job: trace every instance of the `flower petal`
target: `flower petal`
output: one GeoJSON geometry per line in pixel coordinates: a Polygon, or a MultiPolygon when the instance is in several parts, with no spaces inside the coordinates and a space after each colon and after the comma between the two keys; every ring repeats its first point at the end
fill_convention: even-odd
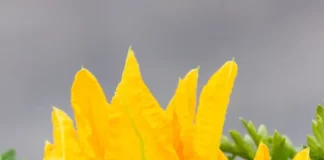
{"type": "Polygon", "coordinates": [[[178,103],[175,107],[175,110],[179,119],[181,125],[189,125],[191,126],[193,124],[195,115],[196,99],[196,94],[198,78],[198,69],[192,69],[179,84],[179,86],[177,89],[176,95],[178,95],[178,103]]]}
{"type": "Polygon", "coordinates": [[[269,150],[267,146],[261,142],[260,143],[257,150],[254,160],[270,160],[269,150]]]}
{"type": "Polygon", "coordinates": [[[309,152],[309,148],[306,148],[304,149],[298,153],[297,153],[293,159],[294,160],[310,160],[309,152]]]}
{"type": "Polygon", "coordinates": [[[218,148],[220,144],[220,140],[222,135],[223,127],[225,119],[227,107],[229,103],[231,93],[237,73],[237,64],[233,61],[228,61],[212,76],[204,87],[200,96],[197,115],[196,116],[196,136],[194,140],[194,146],[197,153],[199,157],[206,158],[210,157],[218,148]]]}
{"type": "Polygon", "coordinates": [[[227,156],[219,149],[218,150],[218,156],[217,160],[228,160],[227,156]]]}
{"type": "Polygon", "coordinates": [[[44,152],[43,160],[48,160],[61,159],[61,155],[59,151],[55,149],[55,146],[48,141],[45,141],[44,152]]]}
{"type": "Polygon", "coordinates": [[[186,81],[186,90],[188,97],[188,108],[192,121],[196,120],[195,119],[196,100],[197,94],[197,89],[199,73],[199,66],[198,68],[191,70],[184,78],[185,83],[186,81]]]}
{"type": "MultiPolygon", "coordinates": [[[[143,81],[140,71],[139,65],[135,57],[133,50],[130,48],[127,55],[126,62],[122,76],[121,82],[119,84],[116,90],[115,96],[113,97],[112,102],[113,107],[124,108],[128,107],[131,116],[134,120],[134,122],[144,139],[146,152],[148,159],[168,159],[173,160],[178,158],[172,146],[172,142],[169,137],[171,136],[172,128],[168,123],[169,121],[164,111],[159,104],[143,81]]],[[[137,149],[133,148],[129,149],[130,150],[139,153],[140,151],[138,145],[138,138],[135,134],[132,127],[129,124],[127,129],[126,126],[121,133],[124,139],[130,138],[129,140],[133,142],[137,145],[137,149]]],[[[132,146],[124,146],[127,147],[134,147],[132,146]]],[[[139,160],[139,157],[134,158],[139,160]]],[[[129,123],[128,119],[126,123],[129,123]]]]}
{"type": "Polygon", "coordinates": [[[95,77],[91,72],[86,69],[82,68],[76,75],[72,86],[71,93],[71,103],[75,116],[76,123],[81,144],[82,144],[82,148],[90,158],[103,158],[105,153],[104,152],[109,143],[109,139],[106,134],[109,130],[109,120],[108,116],[110,107],[107,101],[103,91],[100,85],[95,77]]]}
{"type": "Polygon", "coordinates": [[[198,77],[198,68],[192,70],[187,74],[183,80],[180,79],[176,90],[174,95],[171,100],[166,110],[167,114],[173,119],[173,127],[175,139],[174,142],[174,146],[181,158],[182,159],[188,159],[192,156],[193,150],[192,145],[193,131],[193,127],[194,115],[196,103],[196,93],[198,77]]]}
{"type": "Polygon", "coordinates": [[[53,144],[52,144],[48,141],[46,139],[44,149],[44,157],[45,157],[52,151],[54,147],[53,144]]]}
{"type": "Polygon", "coordinates": [[[58,153],[54,155],[60,154],[63,160],[64,159],[80,159],[80,160],[85,159],[87,158],[83,154],[80,148],[79,143],[76,137],[77,137],[76,131],[74,130],[73,123],[69,116],[64,113],[63,111],[57,108],[53,107],[52,117],[53,129],[53,137],[54,141],[55,149],[58,153]]]}
{"type": "MultiPolygon", "coordinates": [[[[156,128],[159,124],[161,120],[165,118],[165,114],[163,110],[146,85],[143,80],[140,72],[140,68],[138,63],[135,57],[133,50],[130,48],[128,52],[124,69],[121,81],[116,89],[116,93],[118,93],[122,99],[123,105],[128,106],[130,110],[131,116],[135,119],[140,116],[144,116],[148,121],[151,127],[156,128]]],[[[114,97],[113,100],[114,102],[114,97]]]]}

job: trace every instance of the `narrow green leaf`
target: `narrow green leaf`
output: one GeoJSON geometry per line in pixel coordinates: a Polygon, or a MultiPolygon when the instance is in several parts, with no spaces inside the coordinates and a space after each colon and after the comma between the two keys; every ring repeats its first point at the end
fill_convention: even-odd
{"type": "Polygon", "coordinates": [[[254,153],[253,149],[252,149],[247,145],[239,132],[234,130],[230,130],[229,133],[231,137],[236,145],[238,150],[238,152],[245,153],[246,153],[246,154],[249,159],[253,159],[254,157],[254,153]]]}
{"type": "Polygon", "coordinates": [[[273,143],[271,156],[273,160],[287,160],[289,157],[288,153],[286,151],[285,146],[286,142],[285,144],[285,138],[284,138],[280,135],[278,131],[275,131],[274,134],[273,139],[273,143]]]}
{"type": "Polygon", "coordinates": [[[252,152],[253,155],[255,155],[255,150],[256,148],[254,143],[251,137],[251,136],[246,134],[245,136],[244,134],[244,139],[246,146],[247,148],[248,146],[248,150],[252,152]]]}
{"type": "MultiPolygon", "coordinates": [[[[324,120],[324,108],[320,105],[318,105],[316,109],[316,115],[320,116],[322,120],[323,118],[324,120]]],[[[324,126],[323,129],[324,131],[324,126]]]]}
{"type": "Polygon", "coordinates": [[[319,152],[320,148],[320,146],[316,140],[314,136],[307,136],[307,144],[310,148],[312,150],[315,152],[319,152]]]}
{"type": "Polygon", "coordinates": [[[319,126],[318,128],[318,124],[317,121],[313,120],[312,123],[312,130],[313,134],[318,142],[319,142],[320,145],[322,145],[323,140],[322,136],[318,130],[319,126]]]}
{"type": "Polygon", "coordinates": [[[259,127],[257,132],[259,136],[260,134],[261,138],[264,138],[268,136],[268,131],[265,125],[261,124],[259,127]]]}
{"type": "Polygon", "coordinates": [[[321,139],[324,139],[323,135],[324,131],[323,133],[323,127],[322,127],[324,124],[323,123],[323,119],[320,115],[316,115],[316,127],[317,133],[318,131],[321,137],[321,139]]]}
{"type": "Polygon", "coordinates": [[[289,158],[293,158],[296,153],[297,155],[296,149],[295,151],[295,147],[293,147],[293,145],[289,137],[285,135],[281,136],[285,139],[285,148],[286,152],[289,157],[289,158]]]}
{"type": "Polygon", "coordinates": [[[235,152],[233,147],[229,140],[226,136],[222,136],[221,141],[220,149],[224,152],[230,153],[234,153],[235,152]]]}
{"type": "Polygon", "coordinates": [[[247,122],[242,118],[240,118],[241,121],[247,131],[253,140],[256,146],[258,146],[261,139],[261,136],[259,136],[254,125],[251,121],[247,122]]]}

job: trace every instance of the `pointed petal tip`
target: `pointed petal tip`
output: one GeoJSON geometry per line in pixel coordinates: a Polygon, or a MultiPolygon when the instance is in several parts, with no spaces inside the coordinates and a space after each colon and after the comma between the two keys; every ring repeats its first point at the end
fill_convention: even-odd
{"type": "Polygon", "coordinates": [[[237,72],[238,70],[238,66],[236,62],[234,61],[227,61],[221,68],[225,67],[229,67],[231,71],[237,72]]]}
{"type": "Polygon", "coordinates": [[[234,65],[237,65],[236,61],[234,59],[230,61],[228,61],[224,64],[234,65]]]}
{"type": "Polygon", "coordinates": [[[75,74],[77,75],[81,73],[92,73],[87,69],[83,67],[85,66],[81,66],[81,67],[77,73],[75,74]]]}
{"type": "Polygon", "coordinates": [[[129,61],[137,61],[136,56],[135,58],[135,54],[132,48],[132,46],[130,46],[127,53],[126,59],[126,63],[129,61]]]}
{"type": "Polygon", "coordinates": [[[134,52],[131,47],[128,51],[125,62],[124,70],[122,76],[123,74],[123,76],[127,74],[125,73],[132,72],[140,72],[140,68],[138,67],[140,67],[134,52]]]}
{"type": "Polygon", "coordinates": [[[82,72],[91,72],[85,67],[83,66],[85,65],[81,65],[81,66],[77,73],[82,72]]]}
{"type": "Polygon", "coordinates": [[[310,150],[308,146],[307,148],[305,148],[296,154],[294,158],[292,159],[295,160],[310,160],[310,158],[309,154],[310,150]]]}
{"type": "Polygon", "coordinates": [[[73,80],[72,87],[71,86],[72,90],[77,84],[78,83],[81,81],[89,79],[96,79],[94,75],[87,69],[82,67],[79,71],[77,71],[74,77],[74,82],[73,80]]]}
{"type": "Polygon", "coordinates": [[[132,46],[131,44],[128,50],[128,56],[134,55],[134,51],[132,46]]]}
{"type": "Polygon", "coordinates": [[[52,115],[59,114],[63,114],[61,113],[66,114],[63,110],[60,109],[55,106],[52,106],[52,115]]]}
{"type": "Polygon", "coordinates": [[[188,78],[188,77],[193,75],[198,76],[199,70],[200,70],[200,66],[195,67],[197,68],[192,69],[185,75],[184,79],[188,78]]]}
{"type": "Polygon", "coordinates": [[[270,155],[268,147],[261,141],[260,140],[258,148],[256,152],[256,154],[254,158],[254,160],[260,159],[264,160],[268,160],[270,159],[270,155]]]}
{"type": "Polygon", "coordinates": [[[309,156],[310,148],[308,147],[306,148],[305,148],[301,151],[298,153],[302,153],[308,156],[309,156]]]}
{"type": "Polygon", "coordinates": [[[87,76],[92,77],[93,76],[91,72],[87,69],[82,66],[81,67],[76,73],[74,77],[74,81],[72,85],[72,89],[73,88],[74,82],[81,77],[87,76]]]}
{"type": "Polygon", "coordinates": [[[268,150],[268,149],[267,145],[262,142],[262,139],[259,144],[260,147],[264,150],[268,150]]]}
{"type": "Polygon", "coordinates": [[[198,73],[200,69],[200,65],[199,64],[196,68],[192,69],[189,73],[191,72],[196,73],[198,73]]]}
{"type": "Polygon", "coordinates": [[[44,144],[47,145],[51,145],[51,143],[47,140],[45,140],[44,144]]]}
{"type": "Polygon", "coordinates": [[[55,111],[59,110],[56,106],[52,106],[52,110],[55,111]]]}

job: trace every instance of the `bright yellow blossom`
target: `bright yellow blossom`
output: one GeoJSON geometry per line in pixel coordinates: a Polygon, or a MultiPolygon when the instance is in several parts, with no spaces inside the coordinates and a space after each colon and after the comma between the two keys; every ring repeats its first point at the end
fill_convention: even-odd
{"type": "MultiPolygon", "coordinates": [[[[267,146],[261,142],[260,142],[257,152],[255,156],[254,160],[268,160],[272,159],[270,157],[269,150],[267,146]]],[[[310,160],[309,152],[309,148],[305,148],[307,149],[304,149],[298,153],[297,153],[293,159],[294,160],[310,160]]]]}
{"type": "Polygon", "coordinates": [[[198,78],[198,69],[191,70],[184,78],[180,80],[174,95],[165,112],[159,104],[143,81],[140,71],[139,65],[131,48],[128,52],[124,69],[121,80],[112,99],[111,103],[108,102],[100,85],[94,76],[87,70],[83,68],[76,74],[71,91],[71,103],[74,113],[77,130],[74,129],[72,120],[64,112],[57,108],[53,108],[52,116],[53,130],[53,145],[46,141],[44,152],[44,160],[72,160],[76,159],[87,160],[141,160],[145,157],[148,160],[227,160],[226,156],[219,150],[219,146],[228,103],[237,73],[237,64],[233,61],[228,61],[212,76],[204,87],[200,95],[197,114],[195,113],[196,101],[196,93],[198,78]],[[141,138],[144,143],[144,155],[140,146],[141,138]]]}

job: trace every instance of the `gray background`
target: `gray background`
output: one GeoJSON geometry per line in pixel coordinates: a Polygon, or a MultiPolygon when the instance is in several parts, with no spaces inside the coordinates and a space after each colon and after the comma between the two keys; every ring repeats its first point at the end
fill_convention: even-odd
{"type": "Polygon", "coordinates": [[[271,130],[276,129],[289,135],[297,145],[304,143],[306,134],[310,133],[310,124],[317,104],[322,102],[324,94],[323,70],[324,46],[324,1],[272,0],[195,0],[136,0],[77,1],[37,0],[1,0],[0,5],[0,123],[0,152],[10,147],[16,147],[20,157],[26,157],[30,160],[42,159],[44,139],[51,139],[51,106],[55,105],[72,115],[69,102],[69,90],[76,71],[83,65],[94,73],[101,83],[108,97],[111,97],[120,78],[128,47],[132,44],[142,68],[142,72],[147,85],[164,107],[172,95],[179,76],[183,76],[190,69],[200,65],[200,89],[210,75],[227,60],[236,59],[240,69],[229,110],[225,129],[236,128],[243,131],[238,118],[241,116],[254,121],[258,124],[265,123],[271,130]]]}

